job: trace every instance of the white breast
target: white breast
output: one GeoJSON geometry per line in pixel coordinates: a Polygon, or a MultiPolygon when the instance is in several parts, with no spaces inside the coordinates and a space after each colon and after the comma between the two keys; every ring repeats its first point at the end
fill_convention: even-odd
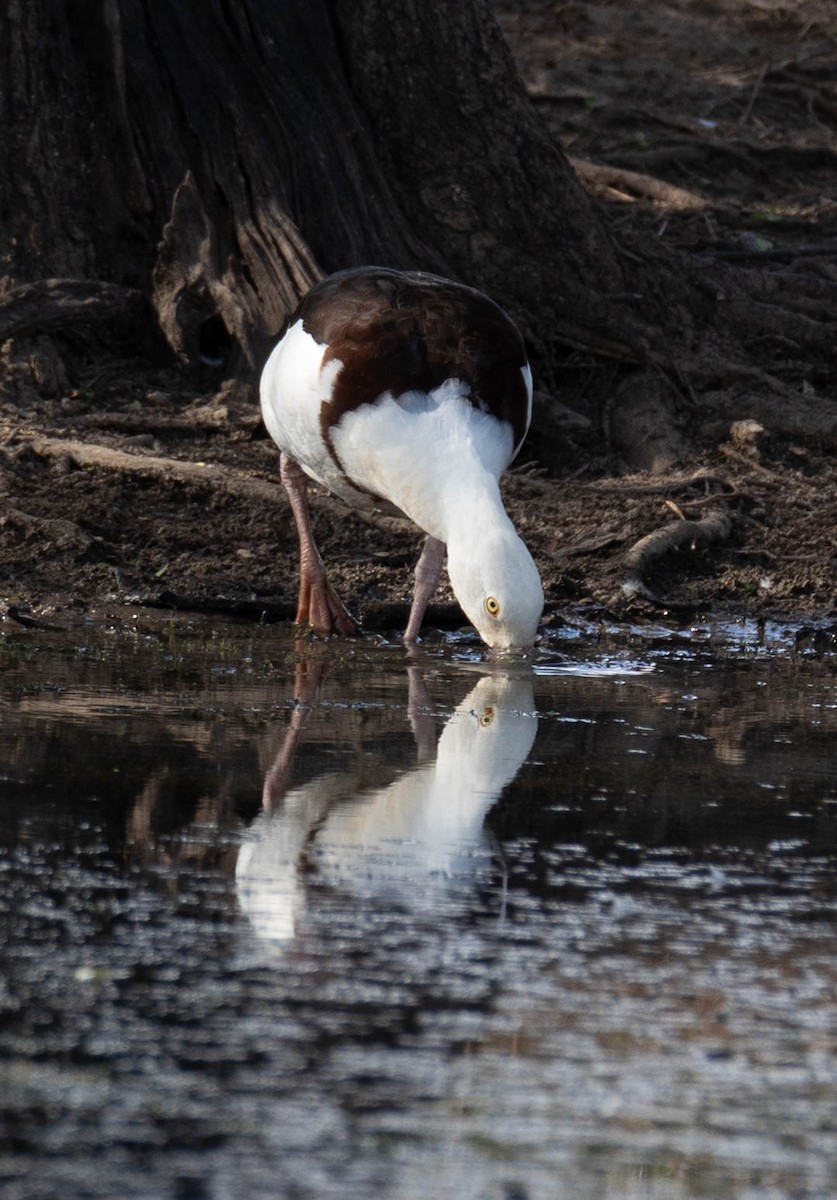
{"type": "Polygon", "coordinates": [[[409,393],[397,398],[387,393],[375,403],[346,414],[331,435],[339,459],[353,479],[372,492],[389,500],[426,532],[444,542],[448,540],[450,510],[462,490],[472,495],[482,490],[483,478],[497,480],[510,460],[513,448],[512,427],[475,409],[466,398],[467,388],[457,380],[450,380],[429,393],[409,393]]]}

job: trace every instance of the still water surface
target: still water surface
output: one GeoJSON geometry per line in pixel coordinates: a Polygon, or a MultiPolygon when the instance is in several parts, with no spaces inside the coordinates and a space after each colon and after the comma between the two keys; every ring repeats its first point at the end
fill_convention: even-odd
{"type": "Polygon", "coordinates": [[[818,1198],[837,1196],[837,674],[833,650],[800,652],[778,626],[759,639],[751,629],[553,634],[530,664],[488,662],[472,644],[451,639],[408,656],[397,646],[376,640],[297,651],[286,631],[182,626],[150,632],[0,633],[0,1113],[0,1187],[4,1200],[119,1197],[445,1200],[818,1198]]]}

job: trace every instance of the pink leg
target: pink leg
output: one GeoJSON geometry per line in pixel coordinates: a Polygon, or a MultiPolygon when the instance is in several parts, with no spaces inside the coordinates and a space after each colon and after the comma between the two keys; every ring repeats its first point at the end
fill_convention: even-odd
{"type": "Polygon", "coordinates": [[[436,589],[444,561],[446,548],[444,543],[428,535],[415,570],[415,583],[413,599],[407,627],[404,634],[404,641],[411,643],[416,641],[429,602],[436,589]]]}
{"type": "Polygon", "coordinates": [[[357,634],[358,627],[327,580],[324,566],[312,534],[307,499],[307,478],[297,463],[283,452],[280,459],[280,476],[287,493],[298,531],[300,550],[300,588],[296,624],[309,624],[316,632],[327,635],[336,632],[346,636],[357,634]]]}

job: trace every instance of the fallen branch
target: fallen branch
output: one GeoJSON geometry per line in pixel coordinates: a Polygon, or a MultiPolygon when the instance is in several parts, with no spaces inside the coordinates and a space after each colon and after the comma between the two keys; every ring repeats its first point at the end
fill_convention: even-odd
{"type": "Polygon", "coordinates": [[[634,544],[625,556],[626,579],[622,586],[623,593],[629,597],[639,596],[655,605],[668,608],[695,607],[690,604],[662,599],[646,584],[644,576],[651,564],[672,551],[687,547],[691,549],[704,548],[728,540],[732,529],[732,518],[725,504],[698,520],[679,520],[647,535],[634,544]]]}

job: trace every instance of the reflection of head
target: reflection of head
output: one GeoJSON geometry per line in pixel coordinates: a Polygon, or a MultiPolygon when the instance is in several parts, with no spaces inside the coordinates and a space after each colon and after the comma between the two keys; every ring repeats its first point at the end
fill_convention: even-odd
{"type": "Polygon", "coordinates": [[[356,794],[348,780],[336,774],[319,778],[288,792],[276,812],[260,814],[251,826],[250,837],[241,848],[235,875],[240,902],[260,937],[279,942],[290,939],[305,901],[302,858],[315,867],[320,883],[342,889],[358,897],[379,897],[415,908],[432,907],[442,902],[453,881],[468,882],[478,867],[484,817],[504,786],[514,777],[532,747],[537,727],[530,677],[484,676],[451,715],[442,733],[434,760],[401,774],[386,788],[356,794]]]}

